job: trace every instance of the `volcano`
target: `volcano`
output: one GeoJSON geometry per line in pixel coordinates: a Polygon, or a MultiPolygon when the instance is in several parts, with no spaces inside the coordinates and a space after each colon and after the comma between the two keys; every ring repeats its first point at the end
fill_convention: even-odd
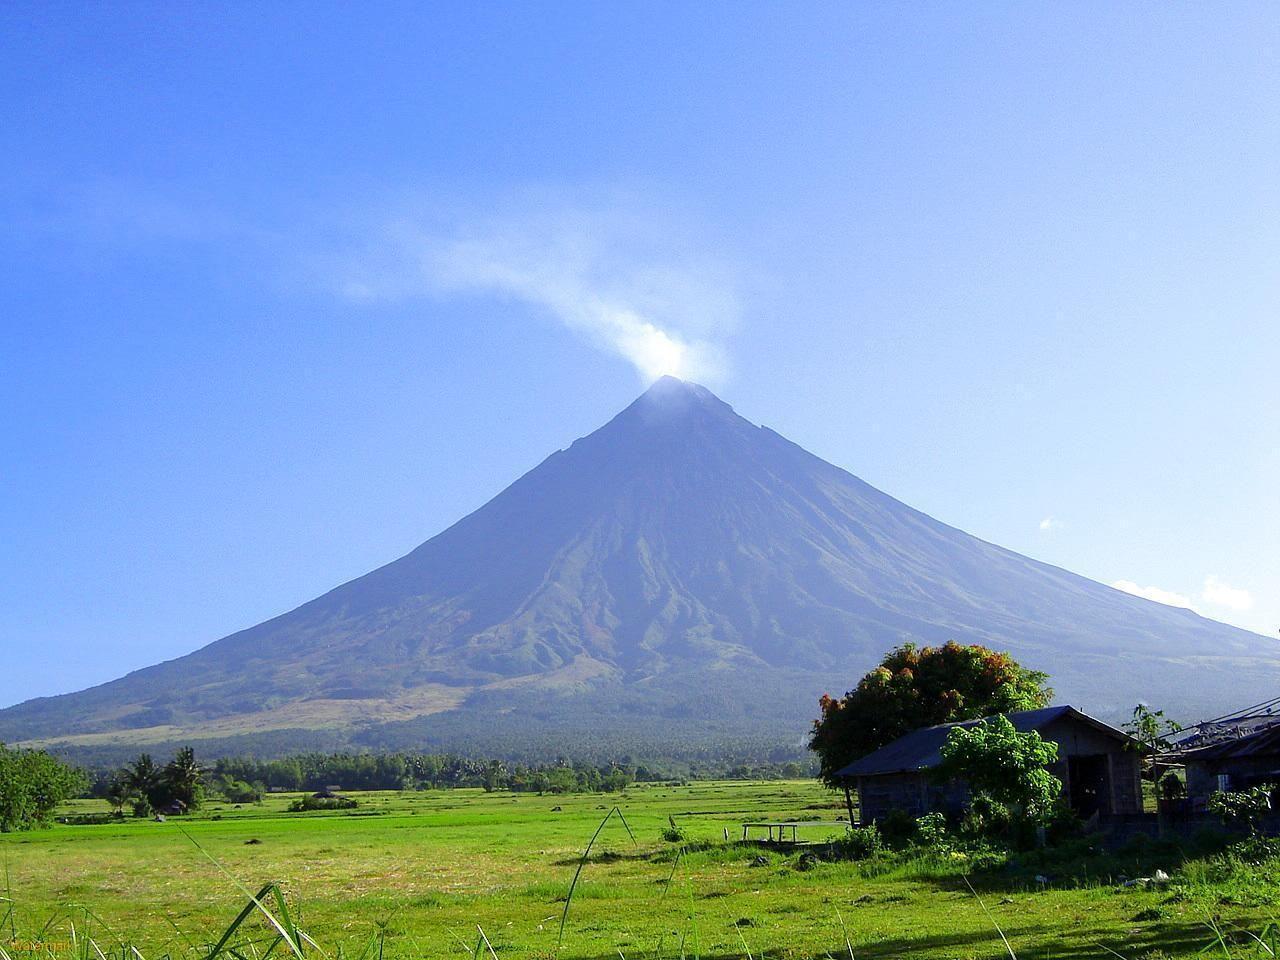
{"type": "Polygon", "coordinates": [[[980,540],[913,509],[754,423],[700,386],[665,377],[603,427],[551,456],[485,505],[405,556],[293,610],[186,655],[78,693],[29,701],[0,712],[0,740],[80,748],[194,742],[215,750],[282,752],[309,747],[433,747],[515,756],[765,749],[800,744],[821,692],[842,693],[895,644],[955,641],[989,644],[1050,675],[1059,699],[1113,717],[1144,700],[1180,715],[1209,713],[1274,695],[1280,675],[1280,650],[1267,638],[1125,593],[980,540]]]}

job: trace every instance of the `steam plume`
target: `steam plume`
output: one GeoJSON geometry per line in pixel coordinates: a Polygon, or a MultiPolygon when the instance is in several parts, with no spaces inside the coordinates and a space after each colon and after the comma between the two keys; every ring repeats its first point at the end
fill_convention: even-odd
{"type": "Polygon", "coordinates": [[[652,217],[614,204],[607,209],[526,213],[471,224],[462,229],[425,233],[418,227],[401,227],[397,232],[407,247],[412,278],[348,284],[347,291],[356,296],[404,295],[425,284],[426,292],[494,296],[529,304],[602,349],[627,359],[647,383],[666,374],[713,383],[724,378],[723,351],[718,344],[736,321],[738,310],[732,282],[724,268],[709,261],[681,228],[655,224],[652,217]]]}

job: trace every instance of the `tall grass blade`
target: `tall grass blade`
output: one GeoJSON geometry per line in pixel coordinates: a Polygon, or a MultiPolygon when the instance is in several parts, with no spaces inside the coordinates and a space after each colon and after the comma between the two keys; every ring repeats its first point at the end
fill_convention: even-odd
{"type": "Polygon", "coordinates": [[[1206,924],[1214,934],[1214,938],[1199,951],[1200,955],[1211,951],[1216,947],[1220,948],[1224,956],[1230,960],[1232,955],[1228,944],[1217,922],[1213,916],[1206,911],[1206,924]]]}
{"type": "Polygon", "coordinates": [[[4,861],[5,883],[5,895],[2,899],[7,905],[4,921],[0,921],[0,929],[7,922],[10,931],[9,940],[13,941],[17,939],[15,911],[15,902],[13,898],[8,854],[6,850],[4,861]]]}
{"type": "MultiPolygon", "coordinates": [[[[266,910],[261,901],[272,892],[276,884],[268,882],[256,895],[250,894],[249,900],[225,931],[220,939],[210,952],[206,955],[205,960],[213,960],[222,954],[233,937],[244,922],[257,911],[262,912],[279,932],[281,937],[288,937],[285,928],[266,910]]],[[[302,956],[300,949],[295,949],[295,955],[302,956]]]]}
{"type": "Polygon", "coordinates": [[[968,875],[963,877],[966,885],[988,919],[996,929],[1006,949],[1011,960],[1019,960],[1003,931],[982,900],[977,894],[968,877],[968,875]]]}
{"type": "Polygon", "coordinates": [[[301,958],[305,956],[302,941],[261,902],[269,894],[273,894],[278,906],[283,908],[283,914],[291,926],[292,922],[283,893],[274,882],[268,883],[255,895],[233,875],[197,841],[179,826],[179,831],[225,876],[248,897],[250,901],[223,936],[215,950],[206,956],[205,960],[213,960],[220,954],[232,935],[255,909],[260,912],[267,921],[285,940],[295,957],[301,958]]]}
{"type": "Polygon", "coordinates": [[[836,913],[842,932],[850,960],[855,960],[854,953],[848,931],[846,925],[840,912],[837,906],[836,913]]]}
{"type": "MultiPolygon", "coordinates": [[[[489,954],[492,960],[497,960],[496,954],[487,936],[480,925],[477,923],[477,929],[483,945],[487,948],[489,954]]],[[[477,946],[477,952],[479,948],[479,943],[477,946]]]]}
{"type": "Polygon", "coordinates": [[[1115,957],[1119,958],[1119,960],[1128,960],[1124,956],[1106,945],[1096,941],[1091,941],[1096,947],[1115,957]]]}
{"type": "Polygon", "coordinates": [[[615,806],[605,816],[597,827],[579,860],[567,894],[560,921],[557,943],[557,951],[562,944],[567,918],[575,890],[581,874],[597,839],[610,819],[616,815],[622,822],[633,844],[637,843],[634,835],[619,807],[615,806]]]}

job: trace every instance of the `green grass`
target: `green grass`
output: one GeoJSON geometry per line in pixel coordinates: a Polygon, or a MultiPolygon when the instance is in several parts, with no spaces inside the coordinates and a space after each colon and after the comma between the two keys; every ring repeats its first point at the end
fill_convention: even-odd
{"type": "MultiPolygon", "coordinates": [[[[1280,886],[1280,867],[1197,861],[1165,864],[1178,881],[1172,889],[1120,888],[1117,874],[1148,869],[1159,857],[1128,866],[1123,858],[974,875],[975,894],[966,886],[966,860],[909,859],[875,864],[802,862],[799,852],[734,843],[744,819],[836,819],[843,801],[809,782],[755,783],[710,782],[681,787],[638,785],[619,795],[562,797],[457,791],[363,794],[354,813],[286,814],[290,796],[271,796],[262,806],[212,803],[194,817],[160,823],[141,821],[0,836],[0,858],[14,901],[9,919],[0,901],[0,944],[11,960],[96,960],[85,937],[115,957],[120,943],[134,944],[145,959],[204,957],[249,901],[247,895],[274,881],[287,897],[288,920],[316,942],[309,955],[357,959],[458,956],[488,951],[478,927],[498,957],[563,958],[742,957],[854,957],[1008,958],[997,925],[1020,958],[1149,957],[1225,956],[1268,955],[1245,932],[1265,933],[1280,886]],[[557,952],[565,899],[588,842],[616,803],[635,837],[616,816],[605,823],[578,878],[557,952]],[[684,852],[660,839],[671,815],[688,835],[684,852]],[[1038,868],[1052,875],[1047,885],[1033,879],[1038,868]]],[[[275,934],[260,910],[251,910],[235,935],[259,940],[243,957],[261,956],[275,934]]],[[[77,802],[78,813],[102,808],[90,802],[77,802]]],[[[261,900],[279,918],[272,893],[261,900]]],[[[287,944],[278,944],[272,956],[288,956],[287,944]]]]}

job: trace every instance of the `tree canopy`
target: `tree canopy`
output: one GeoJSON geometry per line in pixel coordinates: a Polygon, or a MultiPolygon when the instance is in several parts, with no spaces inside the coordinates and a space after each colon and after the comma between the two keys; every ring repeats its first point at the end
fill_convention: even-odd
{"type": "Polygon", "coordinates": [[[820,757],[820,777],[831,786],[838,785],[834,775],[840,768],[913,730],[927,726],[1047,706],[1054,692],[1046,686],[1047,674],[1022,667],[1009,654],[994,651],[982,646],[949,642],[939,647],[918,647],[910,642],[894,649],[842,699],[825,695],[820,699],[821,715],[815,722],[809,745],[820,757]]]}
{"type": "Polygon", "coordinates": [[[1062,782],[1045,769],[1057,759],[1058,745],[1051,741],[1045,741],[1037,731],[1019,732],[1005,715],[996,715],[970,727],[957,727],[951,730],[940,751],[942,762],[934,773],[940,781],[961,780],[969,786],[972,804],[998,805],[1014,816],[1035,822],[1045,819],[1062,789],[1062,782]]]}
{"type": "Polygon", "coordinates": [[[196,809],[202,800],[204,772],[196,760],[192,748],[184,747],[177,752],[172,760],[163,767],[158,766],[149,753],[144,753],[109,778],[102,793],[118,809],[130,803],[136,816],[147,816],[156,811],[178,809],[183,811],[196,809]]]}
{"type": "Polygon", "coordinates": [[[5,832],[30,829],[48,825],[55,807],[64,800],[77,795],[87,788],[87,779],[83,772],[62,762],[44,751],[7,748],[0,743],[0,831],[5,832]]]}

